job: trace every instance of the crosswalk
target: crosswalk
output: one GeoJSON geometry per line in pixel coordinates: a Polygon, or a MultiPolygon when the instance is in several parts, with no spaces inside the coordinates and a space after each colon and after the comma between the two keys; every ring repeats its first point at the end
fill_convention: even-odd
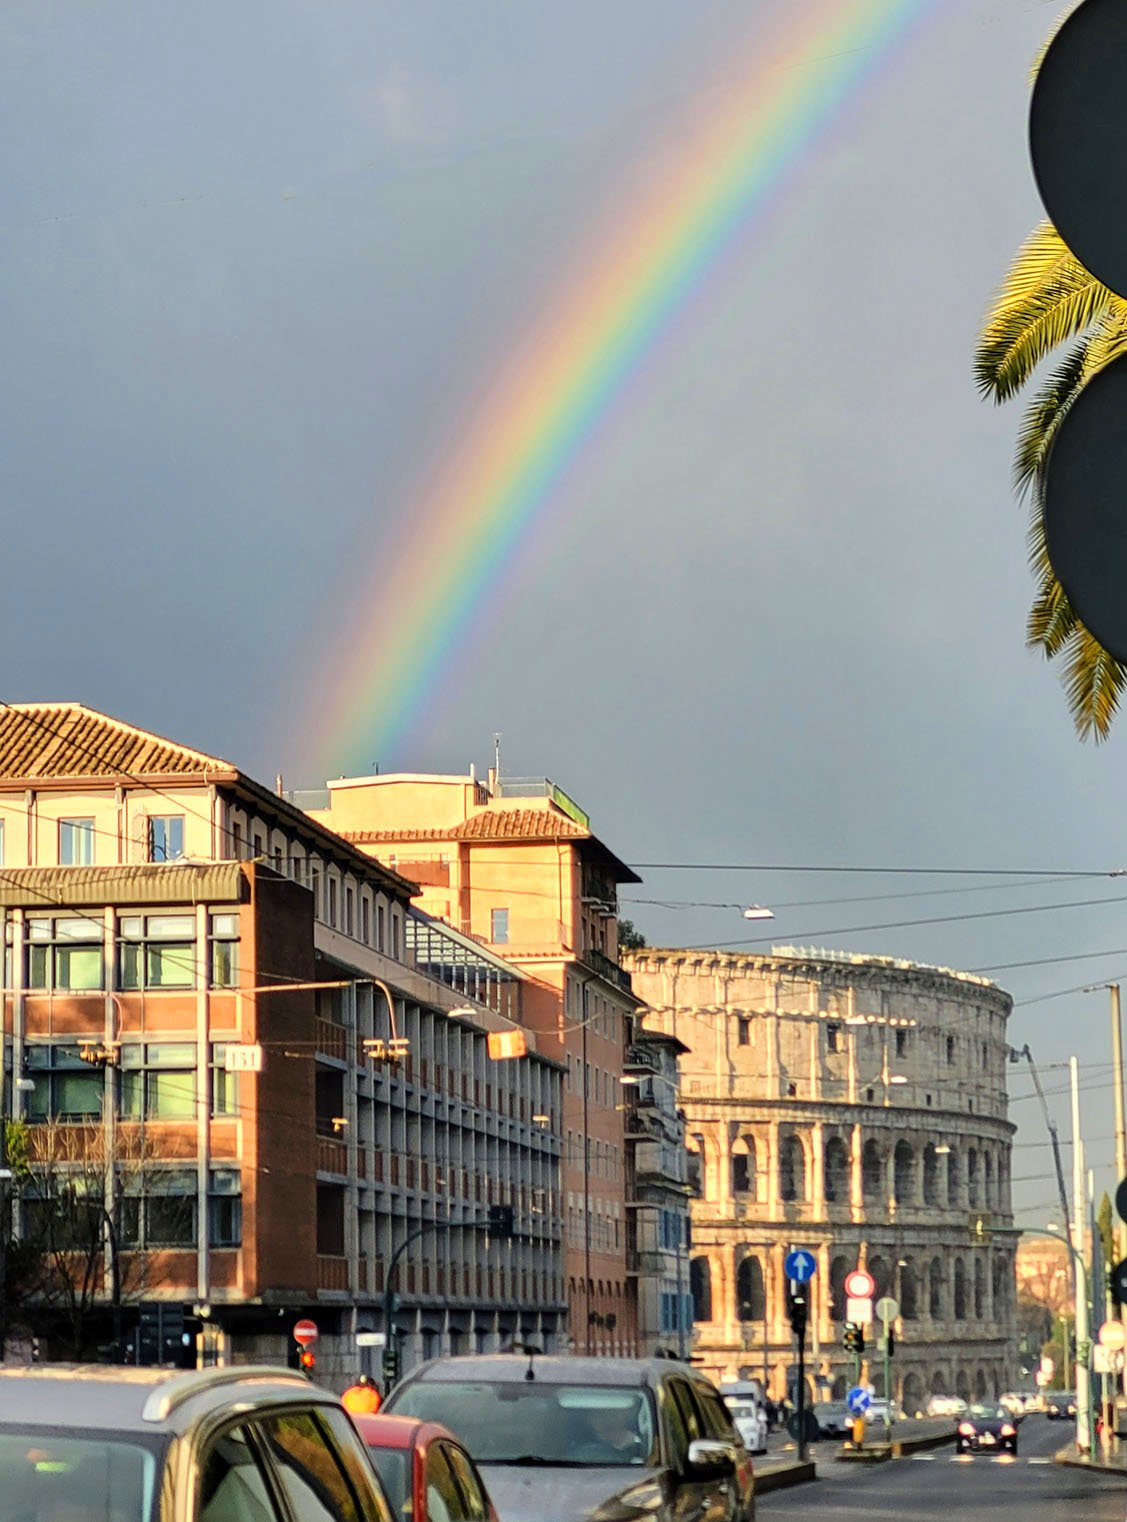
{"type": "Polygon", "coordinates": [[[1006,1454],[990,1455],[966,1455],[931,1453],[919,1453],[907,1456],[913,1461],[929,1463],[938,1462],[965,1464],[976,1464],[989,1463],[1005,1465],[1022,1464],[1033,1466],[1040,1465],[1050,1465],[1053,1461],[1050,1456],[1030,1456],[1024,1458],[1006,1454]]]}

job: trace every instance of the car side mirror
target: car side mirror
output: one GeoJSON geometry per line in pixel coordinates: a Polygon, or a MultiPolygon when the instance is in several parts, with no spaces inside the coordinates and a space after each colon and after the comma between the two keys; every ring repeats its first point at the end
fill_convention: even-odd
{"type": "Polygon", "coordinates": [[[737,1453],[733,1445],[725,1441],[716,1439],[696,1439],[690,1443],[687,1455],[687,1470],[691,1475],[701,1477],[719,1477],[734,1474],[737,1463],[737,1453]]]}

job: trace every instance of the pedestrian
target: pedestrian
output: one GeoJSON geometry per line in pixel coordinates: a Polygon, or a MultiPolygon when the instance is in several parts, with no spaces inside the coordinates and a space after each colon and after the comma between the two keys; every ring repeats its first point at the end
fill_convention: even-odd
{"type": "Polygon", "coordinates": [[[353,1385],[346,1389],[341,1397],[342,1403],[346,1410],[358,1414],[374,1414],[378,1412],[382,1403],[379,1391],[370,1375],[362,1373],[353,1385]]]}

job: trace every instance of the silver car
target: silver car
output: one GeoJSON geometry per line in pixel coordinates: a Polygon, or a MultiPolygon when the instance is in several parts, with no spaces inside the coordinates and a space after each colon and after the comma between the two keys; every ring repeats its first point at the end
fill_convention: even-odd
{"type": "Polygon", "coordinates": [[[336,1397],[283,1368],[245,1366],[194,1371],[91,1365],[0,1368],[0,1514],[23,1522],[393,1522],[393,1515],[357,1431],[336,1397]]]}
{"type": "Polygon", "coordinates": [[[698,1371],[676,1361],[547,1356],[526,1353],[440,1358],[420,1366],[392,1391],[383,1409],[443,1423],[462,1439],[477,1463],[502,1522],[586,1522],[593,1518],[646,1522],[752,1522],[754,1511],[752,1461],[715,1386],[698,1371]]]}

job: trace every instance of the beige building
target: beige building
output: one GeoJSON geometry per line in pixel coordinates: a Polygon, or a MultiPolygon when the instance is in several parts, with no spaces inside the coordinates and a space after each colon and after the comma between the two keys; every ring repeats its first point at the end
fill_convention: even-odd
{"type": "Polygon", "coordinates": [[[589,1354],[628,1355],[638,1351],[638,1277],[641,1261],[630,1249],[627,1213],[628,1150],[622,1080],[627,1049],[634,1041],[638,1002],[617,957],[617,885],[640,880],[595,834],[584,811],[549,779],[498,778],[490,777],[396,774],[340,779],[328,783],[328,808],[310,808],[311,816],[419,887],[422,909],[521,973],[521,1019],[543,1054],[564,1064],[562,1183],[564,1211],[564,1261],[572,1350],[589,1354]]]}
{"type": "MultiPolygon", "coordinates": [[[[883,1294],[899,1302],[892,1388],[913,1411],[933,1392],[987,1395],[1008,1387],[1014,1361],[1014,1233],[1010,1197],[1012,1123],[1008,1120],[1006,1087],[1008,994],[981,977],[881,957],[796,950],[769,955],[735,955],[706,950],[644,949],[624,957],[637,993],[653,1008],[647,1022],[679,1038],[689,1050],[680,1058],[681,1100],[695,1168],[690,1279],[694,1303],[696,1353],[706,1371],[718,1378],[765,1376],[775,1395],[785,1391],[793,1358],[782,1261],[791,1247],[806,1246],[816,1255],[807,1361],[819,1394],[840,1395],[855,1375],[852,1357],[842,1351],[846,1273],[866,1265],[883,1294]]],[[[873,1360],[871,1375],[881,1389],[881,1362],[873,1360]]]]}

